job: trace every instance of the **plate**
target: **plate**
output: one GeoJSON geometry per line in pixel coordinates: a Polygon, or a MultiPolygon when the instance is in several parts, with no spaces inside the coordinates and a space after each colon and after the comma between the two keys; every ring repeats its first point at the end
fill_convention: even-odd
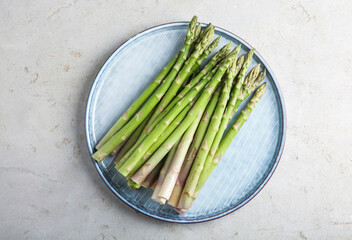
{"type": "MultiPolygon", "coordinates": [[[[127,205],[140,212],[151,217],[169,222],[186,223],[202,222],[218,218],[237,210],[248,202],[261,190],[271,177],[278,163],[283,150],[286,128],[285,110],[282,95],[271,69],[261,56],[256,51],[249,69],[259,63],[267,69],[267,75],[264,80],[267,84],[267,90],[257,106],[234,140],[214,171],[200,192],[191,209],[182,215],[178,213],[169,205],[162,205],[151,200],[152,190],[141,188],[135,191],[130,190],[123,176],[115,170],[112,156],[105,158],[101,163],[93,162],[101,178],[112,192],[127,205]]],[[[91,155],[93,152],[94,146],[156,76],[165,64],[169,62],[182,46],[187,28],[188,22],[177,22],[160,25],[146,30],[138,34],[124,43],[113,53],[100,70],[93,84],[87,101],[85,125],[87,145],[91,155]]],[[[213,54],[229,41],[233,41],[232,48],[242,43],[241,55],[247,53],[251,47],[248,43],[232,33],[216,26],[215,31],[215,37],[222,36],[221,42],[213,54]]],[[[245,106],[241,104],[241,109],[245,106]]]]}

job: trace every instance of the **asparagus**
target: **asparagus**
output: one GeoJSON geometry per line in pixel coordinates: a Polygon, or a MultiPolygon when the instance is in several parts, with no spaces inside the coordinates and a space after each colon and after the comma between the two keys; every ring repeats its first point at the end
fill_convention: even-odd
{"type": "MultiPolygon", "coordinates": [[[[218,45],[221,39],[221,36],[219,36],[214,40],[213,40],[209,46],[205,49],[203,53],[197,60],[193,66],[191,70],[192,73],[194,73],[201,65],[214,50],[218,45]]],[[[202,76],[201,76],[202,78],[205,74],[202,76]]],[[[197,73],[196,77],[198,75],[197,73]]]]}
{"type": "MultiPolygon", "coordinates": [[[[191,80],[195,78],[199,73],[201,64],[205,61],[211,52],[216,48],[219,43],[221,39],[221,36],[218,36],[207,48],[199,58],[194,65],[191,70],[192,74],[188,78],[187,80],[191,80]]],[[[188,81],[184,81],[182,84],[182,88],[183,88],[190,82],[188,81]]],[[[180,90],[178,93],[181,92],[180,90]]],[[[169,103],[168,107],[170,105],[169,103]]]]}
{"type": "MultiPolygon", "coordinates": [[[[223,59],[230,49],[231,45],[231,42],[227,44],[214,55],[209,62],[197,76],[190,81],[190,83],[185,86],[185,87],[174,99],[167,107],[162,114],[159,115],[155,120],[156,121],[149,121],[142,134],[141,135],[140,139],[142,139],[143,140],[145,136],[149,134],[151,131],[170,110],[189,92],[200,80],[210,72],[213,70],[217,63],[218,63],[223,59]]],[[[212,41],[215,42],[216,40],[212,41]]]]}
{"type": "Polygon", "coordinates": [[[156,188],[157,181],[153,181],[155,182],[149,187],[153,190],[155,190],[155,186],[156,188]]]}
{"type": "Polygon", "coordinates": [[[237,100],[235,105],[234,110],[236,112],[240,104],[249,96],[265,77],[266,75],[266,69],[262,70],[254,80],[255,81],[251,81],[246,79],[245,80],[242,91],[241,92],[237,100]]]}
{"type": "Polygon", "coordinates": [[[125,112],[113,126],[105,135],[99,142],[96,146],[96,149],[100,149],[111,137],[125,125],[142,105],[149,97],[161,83],[170,71],[175,64],[179,56],[178,52],[174,57],[161,71],[156,77],[153,81],[143,92],[135,101],[125,112]]]}
{"type": "Polygon", "coordinates": [[[218,68],[216,66],[218,63],[223,64],[221,63],[220,63],[228,53],[230,50],[232,42],[229,42],[229,43],[225,45],[213,56],[209,62],[196,77],[191,80],[190,83],[185,86],[185,87],[175,98],[168,106],[165,110],[165,112],[166,112],[173,108],[176,104],[178,102],[205,76],[209,78],[209,74],[210,74],[214,75],[216,72],[218,68]]]}
{"type": "MultiPolygon", "coordinates": [[[[150,123],[154,122],[157,117],[161,114],[177,93],[178,90],[181,86],[184,81],[190,76],[192,67],[197,63],[197,61],[203,53],[208,45],[212,39],[214,35],[214,30],[212,27],[211,29],[205,33],[201,40],[196,46],[194,51],[190,57],[189,57],[184,66],[177,76],[168,90],[161,100],[156,109],[154,113],[149,121],[150,123]]],[[[210,52],[210,51],[206,52],[209,56],[210,52]]],[[[215,47],[211,49],[213,50],[215,47]]],[[[218,42],[219,40],[215,41],[218,42]]]]}
{"type": "MultiPolygon", "coordinates": [[[[221,124],[221,117],[225,110],[229,97],[230,92],[232,85],[236,69],[236,62],[234,61],[232,65],[228,70],[228,74],[220,98],[205,135],[200,148],[197,154],[190,172],[185,185],[178,204],[178,208],[183,209],[188,209],[188,203],[190,198],[187,196],[192,196],[196,190],[197,183],[203,169],[206,169],[210,166],[211,162],[207,162],[205,161],[209,152],[210,147],[219,129],[219,125],[221,124]]],[[[240,49],[240,45],[236,48],[240,49]]]]}
{"type": "Polygon", "coordinates": [[[194,37],[195,41],[194,39],[192,46],[191,47],[191,51],[188,53],[191,54],[193,52],[194,48],[194,46],[198,44],[199,43],[199,39],[203,38],[202,37],[202,33],[201,24],[197,24],[197,25],[195,29],[194,37]]]}
{"type": "Polygon", "coordinates": [[[131,135],[123,142],[113,150],[111,154],[115,157],[120,150],[120,154],[115,158],[114,163],[116,164],[124,155],[134,144],[138,139],[141,133],[151,117],[154,111],[154,109],[147,117],[147,118],[143,120],[143,121],[131,135]]]}
{"type": "Polygon", "coordinates": [[[177,149],[177,144],[175,144],[171,149],[166,158],[166,160],[160,172],[158,180],[153,193],[152,198],[153,200],[158,202],[161,204],[165,204],[166,200],[158,196],[159,191],[164,181],[166,174],[167,173],[173,158],[177,149]]]}
{"type": "Polygon", "coordinates": [[[133,181],[129,179],[128,180],[127,185],[128,183],[128,185],[133,191],[141,187],[141,184],[138,184],[133,181]]]}
{"type": "Polygon", "coordinates": [[[219,36],[214,40],[212,41],[210,45],[206,48],[202,54],[197,60],[191,70],[192,73],[194,73],[207,58],[214,50],[218,45],[221,39],[221,36],[219,36]]]}
{"type": "MultiPolygon", "coordinates": [[[[189,109],[184,109],[170,125],[152,146],[146,153],[142,158],[142,161],[141,161],[136,165],[134,169],[130,174],[134,174],[148,159],[160,146],[171,134],[174,130],[182,121],[185,117],[189,110],[194,104],[197,99],[196,97],[189,106],[186,107],[189,109]]],[[[213,69],[211,73],[207,76],[206,82],[208,82],[212,77],[215,73],[218,68],[218,67],[214,69],[213,69]]]]}
{"type": "Polygon", "coordinates": [[[191,167],[196,156],[199,147],[201,143],[208,126],[210,118],[214,112],[218,99],[218,91],[215,91],[216,97],[213,97],[210,102],[207,106],[199,125],[195,133],[192,143],[188,150],[176,182],[172,193],[168,202],[171,206],[177,207],[178,202],[188,175],[191,167]]]}
{"type": "MultiPolygon", "coordinates": [[[[179,143],[174,145],[173,148],[177,147],[177,149],[171,163],[161,187],[158,193],[159,199],[163,199],[165,201],[169,199],[173,190],[180,171],[185,158],[185,156],[193,139],[193,137],[196,131],[200,121],[202,119],[203,111],[200,111],[195,119],[185,133],[179,143]]],[[[213,104],[214,108],[218,100],[219,96],[219,87],[215,92],[212,98],[209,103],[206,110],[208,110],[208,106],[210,109],[213,104]]]]}
{"type": "Polygon", "coordinates": [[[179,63],[180,58],[183,59],[180,54],[185,53],[190,52],[185,50],[190,47],[188,45],[193,43],[188,41],[194,41],[199,34],[199,29],[196,28],[197,17],[195,15],[191,21],[188,28],[185,40],[184,47],[175,56],[161,71],[153,81],[126,111],[106,134],[100,142],[96,145],[96,149],[100,149],[106,142],[126,124],[143,104],[150,96],[174,67],[175,63],[179,63]]]}
{"type": "Polygon", "coordinates": [[[117,154],[123,147],[129,139],[131,137],[127,137],[127,139],[125,140],[112,151],[111,154],[112,156],[116,156],[117,154]]]}
{"type": "MultiPolygon", "coordinates": [[[[240,115],[230,129],[225,135],[220,144],[213,159],[210,167],[208,171],[208,177],[214,169],[229,146],[234,138],[237,134],[244,123],[248,118],[250,114],[256,106],[260,99],[264,94],[265,93],[266,83],[264,83],[264,84],[260,86],[251,99],[246,108],[242,111],[240,115]]],[[[188,205],[184,205],[182,209],[183,211],[187,210],[191,207],[193,202],[195,198],[194,195],[188,195],[186,196],[187,200],[185,201],[188,205]]]]}
{"type": "MultiPolygon", "coordinates": [[[[222,117],[221,123],[219,129],[213,142],[206,160],[207,165],[203,170],[200,177],[194,194],[195,199],[197,195],[208,177],[208,171],[216,151],[220,143],[222,137],[226,129],[228,124],[232,117],[233,117],[234,113],[233,108],[234,110],[237,103],[238,105],[243,101],[241,97],[237,99],[236,103],[236,105],[234,101],[234,96],[231,96],[231,98],[229,102],[225,113],[222,117]]],[[[246,77],[244,83],[243,89],[246,89],[256,82],[260,82],[257,76],[260,65],[258,65],[252,69],[246,77]]],[[[249,96],[249,94],[251,92],[247,92],[249,96]]],[[[241,95],[239,96],[243,95],[245,94],[239,94],[241,95]]]]}
{"type": "Polygon", "coordinates": [[[139,125],[147,116],[152,110],[155,106],[160,100],[168,89],[173,81],[176,77],[186,59],[191,44],[194,40],[194,31],[196,24],[197,17],[193,17],[188,28],[186,36],[184,45],[180,52],[179,56],[175,64],[172,68],[168,75],[159,87],[138,112],[138,113],[134,115],[132,119],[125,125],[102,146],[92,156],[92,158],[100,162],[109,154],[111,153],[113,149],[126,139],[139,125]]]}
{"type": "Polygon", "coordinates": [[[142,185],[144,188],[148,188],[158,179],[159,175],[159,173],[161,169],[162,168],[165,161],[163,158],[163,162],[162,160],[151,173],[150,173],[142,184],[142,185]]]}
{"type": "MultiPolygon", "coordinates": [[[[138,147],[129,158],[118,170],[122,175],[127,176],[134,168],[134,167],[142,157],[152,145],[153,143],[157,141],[159,136],[163,133],[170,123],[187,104],[194,99],[197,94],[204,88],[207,83],[203,78],[203,81],[200,81],[192,90],[188,92],[184,98],[175,105],[173,109],[169,111],[165,117],[160,122],[148,135],[140,144],[138,147]]],[[[233,59],[234,57],[232,52],[224,61],[221,65],[211,81],[210,84],[214,89],[218,82],[220,81],[222,76],[233,59]]],[[[214,91],[213,89],[208,87],[210,89],[205,92],[214,91]]],[[[201,99],[203,95],[206,96],[203,90],[201,97],[201,99]]],[[[206,100],[202,99],[203,103],[206,100]]],[[[213,94],[211,92],[209,95],[213,94]]]]}
{"type": "Polygon", "coordinates": [[[196,38],[195,44],[198,44],[207,32],[212,28],[213,28],[212,24],[210,23],[203,29],[205,30],[201,31],[200,36],[197,40],[196,38]]]}
{"type": "MultiPolygon", "coordinates": [[[[183,134],[194,120],[196,117],[199,111],[206,107],[206,103],[208,102],[210,97],[214,92],[216,87],[227,69],[232,63],[238,52],[232,51],[221,65],[216,73],[212,79],[209,83],[207,87],[202,93],[197,101],[187,116],[182,122],[168,138],[159,148],[147,162],[136,172],[131,179],[137,183],[142,182],[145,178],[171,148],[175,143],[183,134]]],[[[152,132],[146,139],[151,136],[154,131],[157,130],[157,126],[152,132]]],[[[175,106],[170,112],[170,113],[177,109],[175,106]]],[[[149,141],[153,141],[153,138],[150,138],[149,141]]],[[[145,144],[149,143],[145,140],[145,144]]]]}
{"type": "Polygon", "coordinates": [[[122,148],[119,153],[116,157],[114,161],[115,164],[117,164],[125,155],[129,150],[135,144],[143,130],[146,125],[151,117],[154,111],[152,111],[147,117],[138,127],[128,139],[127,141],[122,148]]]}
{"type": "MultiPolygon", "coordinates": [[[[143,132],[136,143],[135,144],[124,156],[121,161],[122,162],[124,163],[130,157],[140,144],[150,132],[151,131],[146,131],[148,132],[143,132]]],[[[168,107],[154,122],[152,129],[160,122],[159,118],[162,119],[172,108],[169,109],[170,106],[174,107],[186,94],[186,93],[182,91],[179,95],[175,98],[176,102],[173,101],[168,107]]],[[[218,68],[219,67],[215,67],[212,71],[207,74],[202,81],[209,82],[213,76],[216,72],[218,68]]],[[[192,89],[190,89],[186,91],[188,92],[192,89]]],[[[187,85],[185,89],[189,86],[187,85]]],[[[197,86],[193,86],[194,88],[197,86]]],[[[145,130],[147,127],[146,125],[145,130]]],[[[197,83],[199,82],[198,80],[197,83]]],[[[189,83],[192,84],[194,83],[189,83]]]]}
{"type": "Polygon", "coordinates": [[[256,106],[259,101],[264,94],[266,89],[266,83],[263,83],[262,85],[258,87],[250,101],[247,105],[245,109],[244,109],[221,141],[219,146],[214,157],[210,168],[208,172],[208,176],[209,176],[216,166],[220,160],[223,155],[226,151],[234,138],[236,136],[240,129],[248,118],[251,113],[256,106]]]}
{"type": "MultiPolygon", "coordinates": [[[[193,79],[186,86],[174,99],[163,112],[163,113],[158,116],[155,121],[149,121],[145,127],[143,131],[138,138],[138,139],[131,149],[131,145],[127,144],[128,150],[127,154],[124,147],[121,151],[124,156],[122,162],[125,162],[131,155],[151,131],[170,110],[188,93],[191,89],[195,87],[198,82],[205,76],[207,78],[208,82],[215,73],[217,69],[215,66],[223,59],[230,49],[231,45],[231,43],[227,44],[215,54],[209,62],[199,74],[193,79]]],[[[218,40],[214,40],[208,48],[212,48],[211,45],[216,46],[218,40]]],[[[205,57],[207,56],[203,56],[207,52],[204,52],[202,56],[205,57]]]]}
{"type": "MultiPolygon", "coordinates": [[[[170,125],[161,135],[158,139],[151,147],[143,156],[141,161],[137,164],[135,166],[130,172],[129,174],[132,174],[140,168],[140,167],[151,155],[172,132],[181,122],[185,117],[194,104],[197,99],[197,96],[189,105],[185,107],[179,115],[172,121],[170,125]]],[[[116,165],[115,167],[118,171],[122,166],[129,158],[128,152],[116,165]]],[[[130,149],[134,152],[134,148],[130,149]]]]}
{"type": "MultiPolygon", "coordinates": [[[[246,56],[246,58],[240,71],[237,77],[236,78],[236,82],[234,90],[232,93],[231,98],[231,104],[234,106],[241,92],[242,87],[244,82],[244,78],[250,63],[251,62],[254,51],[254,49],[251,49],[246,56]]],[[[258,72],[255,73],[258,74],[258,72]]],[[[230,115],[230,110],[229,113],[230,115]]],[[[259,71],[259,68],[258,69],[259,71]]]]}
{"type": "Polygon", "coordinates": [[[202,39],[206,33],[207,32],[213,27],[211,23],[209,23],[205,28],[203,31],[201,28],[201,24],[200,24],[196,27],[200,27],[199,28],[200,31],[199,31],[197,39],[195,40],[193,46],[192,44],[191,52],[193,52],[195,48],[196,45],[199,44],[202,39]]]}
{"type": "MultiPolygon", "coordinates": [[[[130,148],[128,152],[127,152],[116,166],[116,169],[119,169],[122,165],[122,164],[126,162],[130,156],[131,156],[148,134],[145,134],[144,137],[140,137],[133,147],[130,148]]],[[[215,73],[217,69],[218,68],[215,68],[210,72],[201,80],[205,82],[205,83],[209,82],[215,73]]],[[[180,102],[184,96],[184,94],[175,104],[180,102]]],[[[195,90],[197,91],[200,89],[196,86],[194,86],[195,90]]],[[[165,111],[169,112],[167,109],[165,111]]],[[[152,152],[153,153],[156,149],[152,152]]],[[[188,90],[187,94],[189,92],[188,90]]],[[[187,112],[189,110],[188,108],[187,112]]],[[[172,132],[168,133],[171,134],[171,133],[172,132]]],[[[165,137],[164,141],[166,139],[165,137]]],[[[153,147],[155,145],[154,143],[153,147]]],[[[150,156],[149,154],[148,156],[150,156]]]]}

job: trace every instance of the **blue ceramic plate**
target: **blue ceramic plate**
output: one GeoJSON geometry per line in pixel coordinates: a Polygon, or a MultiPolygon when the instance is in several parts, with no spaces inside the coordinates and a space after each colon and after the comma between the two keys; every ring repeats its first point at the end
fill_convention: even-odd
{"type": "MultiPolygon", "coordinates": [[[[152,190],[141,188],[135,191],[130,190],[125,180],[114,168],[112,163],[113,157],[107,157],[101,164],[93,161],[96,168],[103,180],[113,193],[125,203],[137,211],[154,218],[170,222],[187,223],[201,222],[219,218],[240,208],[254,197],[265,185],[273,173],[278,163],[283,150],[286,127],[285,109],[281,93],[276,79],[268,65],[259,54],[255,53],[250,68],[259,63],[268,70],[265,80],[267,84],[267,91],[250,117],[234,140],[198,196],[190,210],[183,215],[181,215],[168,205],[161,205],[151,200],[152,190]]],[[[148,29],[130,39],[118,48],[105,63],[96,78],[92,86],[87,103],[85,124],[88,147],[91,155],[96,144],[121,115],[149,84],[159,72],[165,64],[169,62],[182,46],[188,23],[183,22],[165,24],[148,29]]],[[[217,27],[215,31],[216,36],[221,35],[222,39],[215,52],[231,40],[233,43],[232,47],[242,44],[241,54],[247,53],[251,46],[239,37],[227,31],[217,27]]]]}

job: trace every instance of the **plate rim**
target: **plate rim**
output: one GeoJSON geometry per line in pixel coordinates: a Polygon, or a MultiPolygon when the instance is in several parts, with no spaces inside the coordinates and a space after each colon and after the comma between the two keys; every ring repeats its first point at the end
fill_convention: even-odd
{"type": "MultiPolygon", "coordinates": [[[[90,139],[88,129],[88,114],[94,91],[98,80],[111,60],[130,43],[140,37],[158,29],[166,28],[181,25],[188,25],[190,21],[175,21],[156,25],[145,29],[139,32],[120,44],[106,60],[96,75],[92,84],[86,101],[85,118],[85,134],[86,142],[91,160],[100,177],[111,192],[125,204],[134,210],[147,216],[161,221],[168,222],[186,224],[198,223],[210,221],[223,217],[238,210],[255,198],[260,191],[265,187],[273,175],[281,159],[286,142],[287,120],[285,103],[280,86],[269,64],[256,49],[255,53],[261,62],[263,62],[267,70],[270,74],[279,97],[282,113],[282,136],[277,156],[273,165],[267,176],[264,180],[250,196],[239,204],[225,211],[209,217],[186,220],[180,220],[162,217],[147,212],[137,207],[125,199],[114,189],[101,170],[98,163],[91,157],[92,154],[89,142],[90,139]]],[[[218,30],[236,39],[247,48],[254,48],[247,41],[230,31],[220,27],[212,25],[218,30]]],[[[207,25],[202,22],[198,22],[203,26],[207,25]]]]}

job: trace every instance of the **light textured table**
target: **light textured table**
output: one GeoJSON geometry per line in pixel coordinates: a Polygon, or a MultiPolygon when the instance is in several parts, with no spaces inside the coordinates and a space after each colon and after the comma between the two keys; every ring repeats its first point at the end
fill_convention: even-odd
{"type": "Polygon", "coordinates": [[[77,1],[64,0],[56,1],[22,1],[2,0],[0,4],[0,171],[0,239],[303,239],[352,239],[352,54],[351,1],[253,1],[178,1],[77,1]],[[229,30],[244,38],[260,52],[271,66],[279,81],[285,98],[288,123],[286,146],[280,163],[274,175],[265,188],[249,203],[238,211],[221,219],[201,224],[185,225],[164,223],[134,212],[115,197],[102,182],[91,162],[85,142],[84,129],[85,102],[95,76],[104,62],[121,43],[146,28],[170,21],[189,20],[195,13],[201,22],[209,22],[229,30]]]}

